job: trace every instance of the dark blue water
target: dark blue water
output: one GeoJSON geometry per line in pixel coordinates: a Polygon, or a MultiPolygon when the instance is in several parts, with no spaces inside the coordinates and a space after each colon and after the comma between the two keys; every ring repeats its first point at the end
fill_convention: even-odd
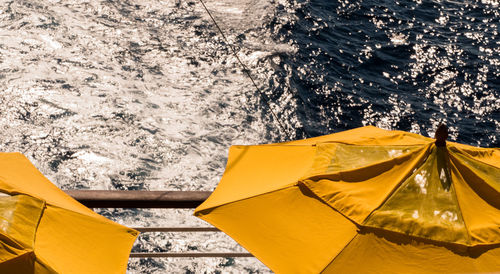
{"type": "Polygon", "coordinates": [[[299,50],[294,54],[282,54],[274,75],[269,81],[271,95],[276,102],[291,94],[297,102],[294,115],[299,122],[294,124],[297,137],[310,137],[367,125],[375,125],[383,128],[410,131],[432,137],[438,123],[445,122],[451,129],[450,139],[461,143],[491,147],[500,147],[500,82],[499,78],[500,54],[499,22],[500,16],[498,2],[410,1],[294,1],[285,5],[278,5],[276,16],[269,26],[277,40],[295,44],[299,50]]]}

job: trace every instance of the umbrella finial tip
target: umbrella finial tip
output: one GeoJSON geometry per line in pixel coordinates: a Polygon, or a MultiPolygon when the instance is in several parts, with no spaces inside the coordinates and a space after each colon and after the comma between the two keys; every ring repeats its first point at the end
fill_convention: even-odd
{"type": "Polygon", "coordinates": [[[438,128],[436,129],[435,136],[436,141],[435,142],[436,146],[441,147],[446,146],[446,140],[448,136],[448,127],[444,124],[439,124],[438,128]]]}

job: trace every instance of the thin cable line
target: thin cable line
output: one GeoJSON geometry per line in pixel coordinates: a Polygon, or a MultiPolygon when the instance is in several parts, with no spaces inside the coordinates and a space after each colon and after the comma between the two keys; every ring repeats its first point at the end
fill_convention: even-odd
{"type": "Polygon", "coordinates": [[[290,134],[282,122],[273,110],[269,102],[270,100],[269,96],[262,91],[257,85],[250,73],[250,71],[244,63],[239,58],[235,49],[232,44],[230,44],[228,40],[209,10],[208,9],[203,1],[204,0],[199,0],[210,17],[226,43],[230,48],[239,63],[242,67],[245,73],[250,79],[252,83],[259,93],[265,97],[265,101],[268,106],[273,117],[278,124],[279,128],[285,133],[289,140],[293,140],[290,134]]]}

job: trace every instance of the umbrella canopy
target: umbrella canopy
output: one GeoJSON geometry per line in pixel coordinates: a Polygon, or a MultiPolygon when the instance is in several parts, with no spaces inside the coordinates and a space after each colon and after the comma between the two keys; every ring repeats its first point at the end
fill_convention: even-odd
{"type": "Polygon", "coordinates": [[[21,153],[0,153],[0,192],[4,193],[0,198],[0,273],[125,273],[129,254],[133,243],[138,235],[137,231],[115,223],[85,207],[59,189],[46,178],[21,153]]]}
{"type": "Polygon", "coordinates": [[[369,126],[320,137],[278,144],[251,146],[231,146],[227,166],[221,181],[211,196],[195,210],[195,215],[219,228],[234,239],[274,271],[281,273],[352,273],[475,272],[500,270],[500,148],[478,148],[461,144],[441,141],[402,131],[388,131],[369,126]]]}

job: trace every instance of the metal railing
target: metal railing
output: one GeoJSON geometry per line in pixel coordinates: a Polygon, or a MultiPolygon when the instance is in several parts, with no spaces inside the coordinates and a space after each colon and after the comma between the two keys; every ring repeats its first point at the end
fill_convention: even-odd
{"type": "Polygon", "coordinates": [[[66,190],[65,192],[81,203],[90,208],[195,208],[208,198],[211,192],[205,191],[134,191],[104,190],[66,190]]]}
{"type": "MultiPolygon", "coordinates": [[[[111,191],[103,190],[65,190],[66,193],[86,206],[90,208],[195,208],[208,198],[211,192],[203,191],[119,191],[115,190],[111,191]]],[[[129,257],[143,258],[148,257],[254,257],[249,253],[234,253],[236,252],[220,253],[192,252],[177,253],[167,252],[132,252],[129,257]]],[[[221,231],[214,227],[133,227],[142,233],[155,232],[219,232],[221,231]]]]}

